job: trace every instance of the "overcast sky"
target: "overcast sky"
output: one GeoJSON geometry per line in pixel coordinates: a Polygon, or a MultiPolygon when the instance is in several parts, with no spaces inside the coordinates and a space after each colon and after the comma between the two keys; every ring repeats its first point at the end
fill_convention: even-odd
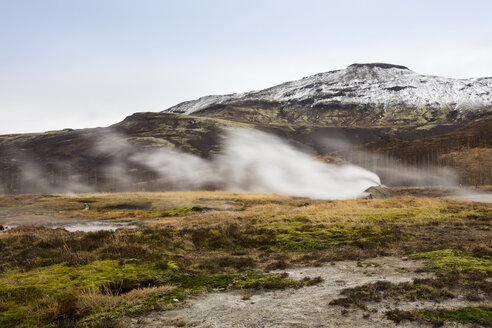
{"type": "Polygon", "coordinates": [[[210,94],[220,94],[256,90],[316,73],[343,68],[355,62],[385,62],[404,65],[420,73],[460,78],[492,76],[492,0],[414,0],[410,1],[380,0],[318,0],[195,0],[0,0],[0,134],[43,131],[57,129],[108,126],[135,112],[163,110],[177,103],[210,94]]]}

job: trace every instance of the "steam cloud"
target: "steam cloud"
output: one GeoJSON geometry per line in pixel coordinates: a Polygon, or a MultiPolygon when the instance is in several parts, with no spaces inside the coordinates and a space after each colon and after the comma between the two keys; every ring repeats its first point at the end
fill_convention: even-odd
{"type": "Polygon", "coordinates": [[[324,153],[329,152],[338,152],[344,154],[344,157],[354,164],[362,166],[369,170],[374,172],[380,176],[385,185],[394,186],[440,186],[455,187],[459,186],[459,174],[454,169],[447,167],[427,166],[426,168],[409,165],[388,156],[372,153],[366,151],[352,148],[354,146],[341,135],[337,135],[330,138],[323,138],[318,141],[318,146],[324,153]]]}
{"type": "MultiPolygon", "coordinates": [[[[260,131],[245,130],[228,130],[221,153],[209,160],[171,148],[143,149],[128,141],[126,137],[114,132],[101,134],[93,138],[93,150],[87,155],[106,159],[107,163],[98,173],[104,180],[104,184],[113,191],[146,190],[191,190],[218,189],[231,191],[273,193],[324,199],[339,199],[356,198],[362,196],[367,188],[380,184],[380,179],[376,174],[355,165],[338,166],[317,161],[312,154],[300,151],[277,137],[260,131]],[[143,180],[142,175],[150,172],[151,179],[146,175],[143,180]]],[[[56,163],[64,168],[64,178],[54,182],[56,176],[47,172],[41,165],[24,158],[22,177],[24,184],[31,187],[34,192],[57,193],[75,193],[96,191],[95,187],[81,182],[85,179],[83,173],[71,170],[70,163],[56,163]]]]}
{"type": "MultiPolygon", "coordinates": [[[[453,169],[429,166],[422,168],[404,164],[390,157],[355,149],[347,139],[340,135],[332,135],[328,138],[320,138],[315,146],[322,153],[334,153],[342,154],[346,161],[352,163],[347,165],[333,165],[316,160],[312,154],[295,148],[276,136],[255,130],[240,129],[226,131],[226,137],[220,153],[211,159],[204,159],[171,147],[159,148],[142,148],[129,141],[127,137],[115,132],[104,132],[92,137],[93,148],[87,156],[107,159],[105,166],[98,168],[98,177],[102,179],[103,190],[119,191],[142,190],[192,190],[215,189],[234,191],[272,193],[323,199],[339,199],[356,198],[364,195],[364,189],[381,184],[380,177],[386,185],[443,186],[458,187],[458,174],[453,169]]],[[[18,152],[15,156],[24,163],[21,171],[21,178],[24,185],[32,186],[31,192],[56,193],[73,193],[94,192],[101,189],[87,183],[87,173],[77,171],[71,162],[55,162],[57,172],[64,172],[61,178],[26,156],[27,154],[18,152]]],[[[466,191],[460,188],[456,196],[459,198],[483,202],[492,202],[490,194],[466,191]]]]}
{"type": "MultiPolygon", "coordinates": [[[[68,194],[94,192],[94,188],[80,181],[80,174],[75,173],[66,175],[62,185],[53,183],[54,177],[41,165],[30,159],[24,154],[17,152],[16,157],[24,164],[20,172],[20,179],[24,185],[30,186],[30,191],[55,194],[60,193],[68,194]]],[[[66,169],[67,163],[57,163],[57,167],[60,171],[66,169]]]]}
{"type": "MultiPolygon", "coordinates": [[[[92,137],[93,146],[88,156],[106,159],[106,166],[98,168],[98,175],[104,179],[104,190],[119,191],[142,190],[191,190],[218,189],[231,191],[273,193],[324,199],[339,199],[356,198],[364,195],[364,189],[381,184],[380,177],[385,185],[443,186],[458,187],[458,174],[452,169],[429,166],[424,169],[405,164],[386,156],[355,149],[352,144],[342,135],[332,135],[328,138],[320,138],[316,147],[322,153],[338,152],[351,164],[345,165],[333,165],[316,160],[312,154],[297,149],[276,136],[255,130],[244,129],[226,130],[226,137],[220,153],[211,159],[205,159],[170,147],[145,149],[130,142],[128,138],[116,132],[105,132],[92,137]],[[150,178],[140,176],[146,171],[151,173],[150,178]]],[[[32,186],[35,192],[54,193],[74,193],[93,192],[99,190],[93,185],[89,185],[84,179],[84,172],[72,171],[70,163],[55,163],[59,167],[58,172],[66,172],[62,178],[48,172],[39,164],[33,161],[29,161],[25,154],[17,154],[24,164],[21,177],[25,185],[32,186]]]]}
{"type": "Polygon", "coordinates": [[[274,193],[323,199],[343,199],[360,197],[368,187],[380,184],[379,176],[365,169],[352,165],[339,166],[323,163],[314,159],[312,155],[301,152],[274,136],[262,132],[249,130],[229,130],[222,153],[211,160],[206,160],[196,156],[169,149],[163,149],[146,152],[136,152],[130,159],[156,172],[176,189],[201,189],[211,186],[221,189],[233,191],[274,193]]]}

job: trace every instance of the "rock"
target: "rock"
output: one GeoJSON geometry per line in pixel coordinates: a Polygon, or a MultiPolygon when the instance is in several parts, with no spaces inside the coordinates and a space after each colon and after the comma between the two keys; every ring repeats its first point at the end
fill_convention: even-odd
{"type": "Polygon", "coordinates": [[[385,186],[381,185],[377,186],[373,186],[365,190],[364,192],[368,194],[367,198],[372,199],[376,199],[387,198],[392,196],[392,192],[391,189],[385,186]]]}

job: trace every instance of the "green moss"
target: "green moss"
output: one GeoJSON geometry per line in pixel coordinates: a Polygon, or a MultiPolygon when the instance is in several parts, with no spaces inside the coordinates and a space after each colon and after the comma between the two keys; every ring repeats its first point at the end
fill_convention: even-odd
{"type": "Polygon", "coordinates": [[[123,261],[111,260],[95,261],[89,264],[81,266],[72,266],[64,264],[58,264],[25,272],[18,272],[6,273],[0,277],[0,284],[2,293],[16,294],[19,289],[24,290],[28,287],[41,291],[43,293],[56,293],[60,291],[76,288],[103,287],[107,285],[122,286],[119,288],[123,290],[135,288],[143,284],[152,282],[160,279],[159,275],[154,266],[149,264],[141,264],[136,261],[128,260],[123,261]]]}
{"type": "Polygon", "coordinates": [[[260,274],[249,274],[240,278],[235,280],[233,284],[233,288],[242,289],[270,289],[300,288],[302,287],[319,283],[322,281],[321,278],[306,278],[302,280],[295,280],[287,278],[289,276],[285,273],[280,274],[268,274],[264,275],[260,274]]]}
{"type": "Polygon", "coordinates": [[[138,218],[154,218],[174,216],[182,216],[193,213],[204,212],[211,209],[207,207],[195,205],[186,207],[162,210],[135,210],[131,211],[127,210],[112,210],[109,212],[102,211],[94,212],[105,218],[133,217],[138,218]]]}
{"type": "Polygon", "coordinates": [[[414,208],[375,208],[362,211],[358,215],[364,218],[377,221],[400,221],[419,218],[422,217],[429,217],[434,215],[438,212],[430,209],[424,212],[423,210],[414,208]]]}
{"type": "Polygon", "coordinates": [[[183,215],[194,212],[203,212],[209,210],[209,208],[201,206],[194,205],[194,206],[185,207],[183,208],[179,208],[168,210],[162,211],[166,214],[170,216],[176,216],[183,215]]]}
{"type": "Polygon", "coordinates": [[[169,269],[174,271],[179,270],[179,268],[178,264],[174,261],[169,261],[168,260],[167,265],[169,269]]]}
{"type": "Polygon", "coordinates": [[[17,327],[28,326],[33,317],[40,321],[46,320],[45,315],[39,308],[43,308],[45,304],[51,303],[61,294],[84,289],[95,288],[102,292],[119,293],[129,291],[135,288],[158,284],[166,280],[169,270],[161,270],[157,265],[143,263],[133,260],[118,261],[114,260],[106,260],[102,261],[95,261],[86,265],[77,265],[57,264],[24,272],[8,271],[0,276],[0,298],[9,300],[6,311],[0,311],[0,327],[17,327]]]}
{"type": "Polygon", "coordinates": [[[413,254],[411,257],[415,259],[423,259],[427,260],[428,264],[436,270],[449,271],[458,269],[462,270],[466,270],[470,269],[482,272],[492,272],[492,263],[490,260],[471,256],[464,252],[450,249],[444,249],[435,251],[413,254]]]}
{"type": "Polygon", "coordinates": [[[452,321],[459,322],[465,324],[471,323],[474,324],[478,324],[489,327],[492,327],[492,306],[481,306],[479,307],[466,307],[450,310],[424,310],[419,312],[420,315],[426,319],[433,320],[439,319],[446,321],[452,321]]]}
{"type": "Polygon", "coordinates": [[[321,282],[321,279],[313,279],[307,278],[303,280],[297,280],[289,279],[287,274],[264,274],[252,272],[248,272],[244,274],[224,274],[198,275],[182,276],[177,282],[181,288],[196,291],[206,289],[224,289],[228,288],[239,289],[274,289],[297,288],[321,282]]]}
{"type": "MultiPolygon", "coordinates": [[[[308,219],[296,218],[291,221],[276,221],[263,224],[256,224],[252,222],[251,226],[244,227],[233,225],[219,229],[204,229],[184,230],[179,233],[185,238],[191,238],[196,248],[201,248],[218,250],[248,248],[277,251],[305,251],[325,249],[342,245],[350,245],[373,249],[391,242],[394,238],[395,229],[382,229],[370,226],[337,226],[315,225],[305,222],[308,219]]],[[[400,239],[404,236],[399,235],[400,239]]]]}
{"type": "Polygon", "coordinates": [[[35,316],[26,316],[26,314],[31,312],[30,308],[26,306],[13,303],[9,305],[8,309],[0,311],[0,327],[25,327],[34,326],[36,320],[35,316]]]}
{"type": "Polygon", "coordinates": [[[321,225],[317,225],[303,224],[299,222],[292,222],[288,224],[276,225],[280,232],[275,235],[275,247],[284,250],[309,250],[322,249],[334,246],[341,245],[354,244],[362,246],[376,245],[390,237],[391,231],[368,226],[360,226],[350,227],[334,226],[330,227],[321,225]]]}

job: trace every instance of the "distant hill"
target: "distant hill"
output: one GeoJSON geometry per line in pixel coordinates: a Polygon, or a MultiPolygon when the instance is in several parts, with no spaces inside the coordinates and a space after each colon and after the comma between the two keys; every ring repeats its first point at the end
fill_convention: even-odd
{"type": "MultiPolygon", "coordinates": [[[[8,193],[86,191],[163,190],[176,188],[159,179],[157,172],[131,160],[133,151],[169,148],[208,158],[221,151],[221,143],[227,136],[223,129],[233,127],[254,128],[273,133],[298,146],[307,148],[324,160],[346,162],[354,159],[353,152],[365,149],[392,158],[398,162],[423,167],[449,165],[461,172],[460,183],[477,185],[492,183],[491,157],[492,141],[492,78],[453,79],[417,74],[404,66],[377,63],[373,64],[354,64],[344,69],[315,75],[260,91],[220,96],[209,96],[179,104],[160,113],[136,113],[107,128],[56,131],[0,136],[0,192],[8,193]],[[324,142],[328,139],[340,141],[344,146],[324,142]],[[345,147],[350,143],[350,151],[345,147]]],[[[375,160],[358,157],[357,164],[373,169],[375,160]]],[[[384,172],[378,172],[382,178],[385,183],[384,172]]]]}

